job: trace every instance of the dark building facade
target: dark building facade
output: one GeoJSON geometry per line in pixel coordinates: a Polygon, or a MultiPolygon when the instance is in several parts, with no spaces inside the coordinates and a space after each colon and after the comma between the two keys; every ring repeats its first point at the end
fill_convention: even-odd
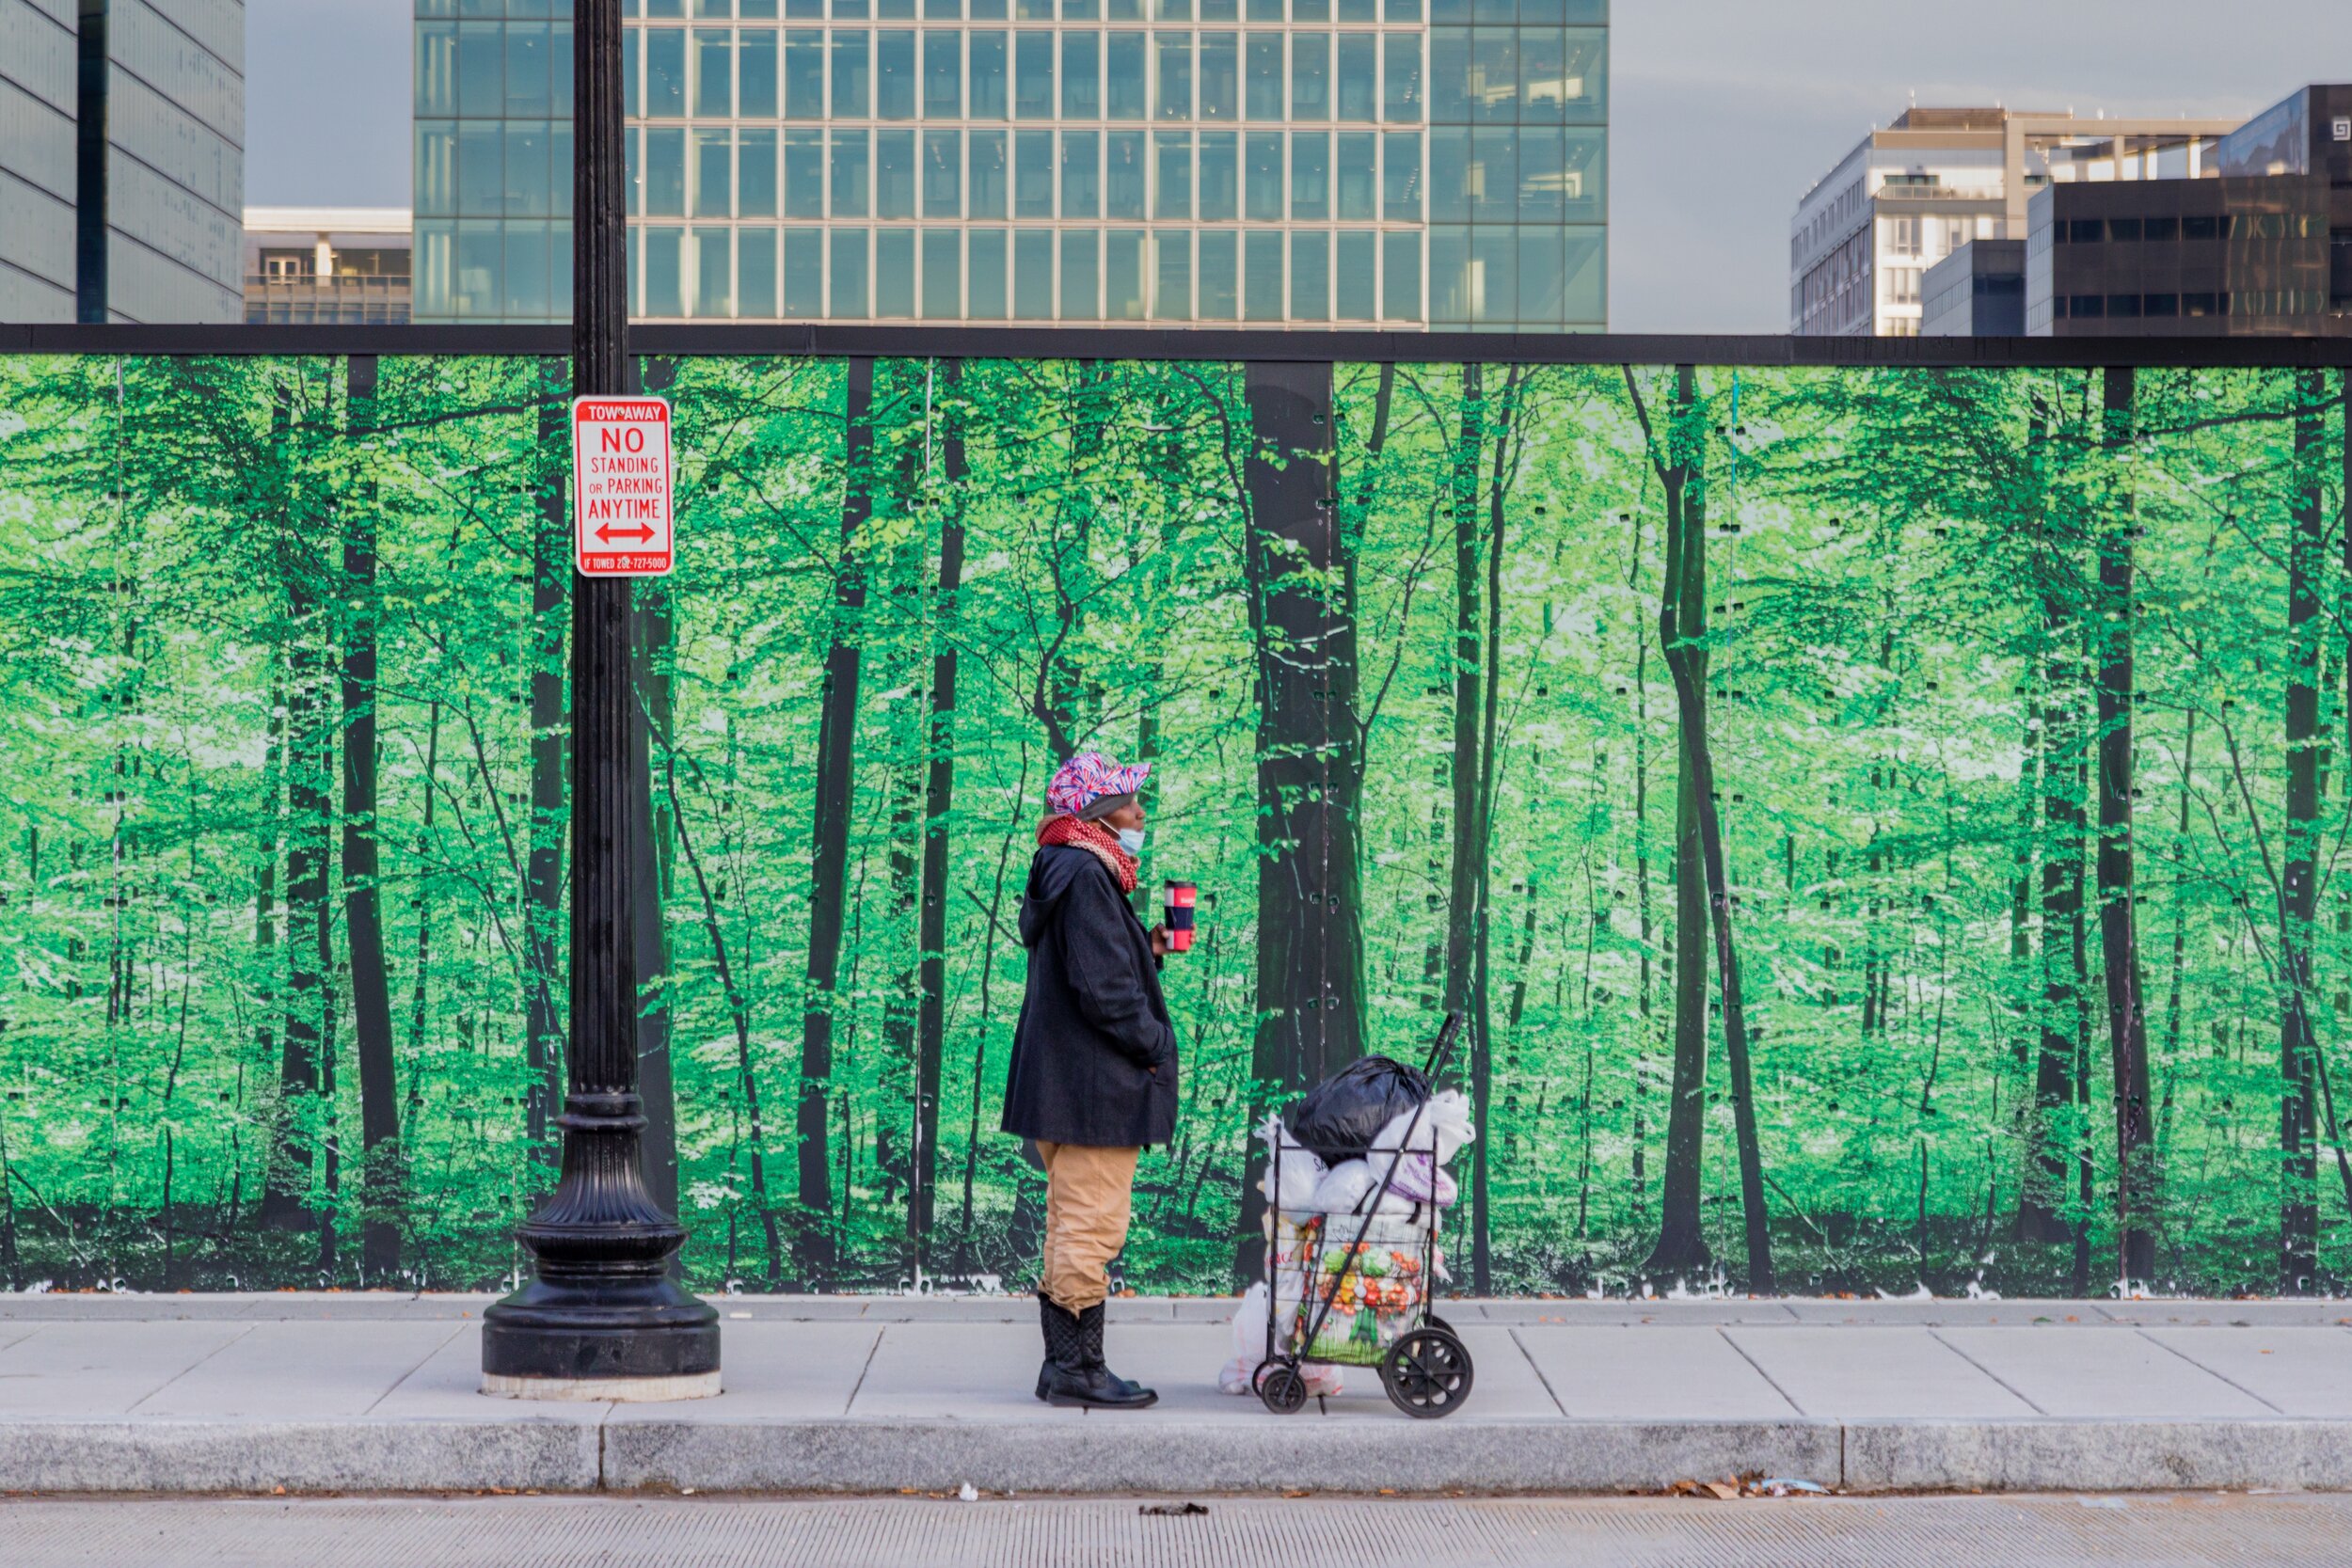
{"type": "Polygon", "coordinates": [[[1967,243],[1928,270],[1922,289],[1922,336],[2023,336],[2026,332],[2025,240],[1979,239],[1967,243]]]}
{"type": "Polygon", "coordinates": [[[2036,335],[2087,337],[2171,334],[2189,336],[2352,336],[2352,84],[2304,87],[2220,141],[2210,178],[2047,186],[2030,202],[2026,247],[2026,332],[2036,335]]]}

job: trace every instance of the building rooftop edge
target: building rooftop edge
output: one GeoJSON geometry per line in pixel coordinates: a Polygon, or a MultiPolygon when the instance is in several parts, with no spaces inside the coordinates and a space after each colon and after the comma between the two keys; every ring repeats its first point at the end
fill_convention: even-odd
{"type": "Polygon", "coordinates": [[[412,211],[405,207],[370,207],[247,206],[243,213],[243,225],[247,231],[274,231],[320,230],[411,232],[413,226],[412,211]]]}

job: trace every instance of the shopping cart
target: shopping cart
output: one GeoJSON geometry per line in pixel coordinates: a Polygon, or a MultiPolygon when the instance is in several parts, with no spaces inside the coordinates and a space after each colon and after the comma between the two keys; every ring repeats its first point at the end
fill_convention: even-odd
{"type": "MultiPolygon", "coordinates": [[[[1254,1371],[1251,1384],[1269,1411],[1286,1415],[1303,1408],[1310,1391],[1301,1366],[1311,1363],[1376,1367],[1386,1393],[1406,1415],[1426,1418],[1447,1416],[1465,1403],[1474,1380],[1471,1356],[1460,1338],[1428,1307],[1437,1284],[1437,1244],[1442,1215],[1434,1199],[1401,1214],[1382,1211],[1406,1157],[1426,1152],[1434,1178],[1439,1153],[1434,1126],[1425,1148],[1419,1141],[1425,1102],[1414,1112],[1398,1148],[1376,1151],[1392,1155],[1377,1187],[1353,1211],[1339,1212],[1282,1211],[1279,1204],[1283,1136],[1273,1139],[1271,1192],[1275,1194],[1265,1256],[1268,1292],[1267,1357],[1254,1371]],[[1285,1313],[1285,1275],[1297,1275],[1295,1299],[1285,1313]]],[[[1423,1078],[1433,1080],[1447,1063],[1461,1018],[1450,1011],[1423,1065],[1423,1078]]]]}

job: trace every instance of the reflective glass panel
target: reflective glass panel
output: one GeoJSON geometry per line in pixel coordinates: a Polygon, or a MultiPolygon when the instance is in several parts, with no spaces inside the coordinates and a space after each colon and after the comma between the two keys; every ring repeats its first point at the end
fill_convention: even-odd
{"type": "Polygon", "coordinates": [[[1069,30],[1061,33],[1061,115],[1064,119],[1089,120],[1102,118],[1100,81],[1101,34],[1090,30],[1069,30]]]}
{"type": "Polygon", "coordinates": [[[1104,116],[1111,120],[1140,120],[1148,118],[1148,36],[1140,32],[1113,32],[1107,37],[1104,116]]]}

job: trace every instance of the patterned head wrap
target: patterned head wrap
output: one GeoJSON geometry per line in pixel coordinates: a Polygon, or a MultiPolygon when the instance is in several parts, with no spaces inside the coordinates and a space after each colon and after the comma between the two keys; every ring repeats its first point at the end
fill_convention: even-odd
{"type": "Polygon", "coordinates": [[[1083,752],[1070,758],[1056,773],[1046,789],[1048,808],[1057,815],[1081,816],[1094,803],[1106,798],[1136,795],[1150,771],[1150,764],[1119,765],[1097,752],[1083,752]]]}

